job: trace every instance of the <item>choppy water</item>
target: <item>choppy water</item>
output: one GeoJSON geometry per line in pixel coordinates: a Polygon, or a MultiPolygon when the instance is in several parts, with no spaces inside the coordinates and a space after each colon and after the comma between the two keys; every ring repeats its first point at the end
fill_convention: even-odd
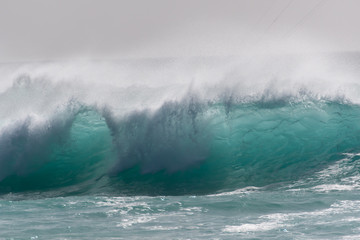
{"type": "MultiPolygon", "coordinates": [[[[1,67],[3,82],[0,98],[0,239],[216,239],[356,239],[360,237],[360,170],[360,86],[357,82],[357,73],[352,64],[324,64],[323,59],[309,64],[310,60],[287,58],[271,64],[263,59],[261,63],[229,59],[212,60],[123,62],[117,63],[53,63],[6,65],[1,67]],[[265,75],[252,71],[261,67],[265,75]]],[[[350,63],[358,63],[357,58],[352,57],[350,63]]]]}
{"type": "Polygon", "coordinates": [[[15,201],[8,200],[15,196],[7,195],[0,200],[1,220],[0,230],[3,239],[139,239],[287,239],[358,239],[360,228],[359,216],[360,212],[359,189],[355,189],[351,184],[339,184],[324,184],[306,188],[302,187],[286,189],[277,189],[247,188],[228,193],[211,195],[189,196],[163,196],[149,197],[143,196],[121,197],[99,196],[77,196],[15,201]]]}

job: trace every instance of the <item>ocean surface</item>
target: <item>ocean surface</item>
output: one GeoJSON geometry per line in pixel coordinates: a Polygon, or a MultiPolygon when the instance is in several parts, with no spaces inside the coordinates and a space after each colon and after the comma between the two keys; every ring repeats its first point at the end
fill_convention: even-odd
{"type": "Polygon", "coordinates": [[[153,59],[110,61],[70,61],[21,63],[2,63],[0,69],[0,239],[360,239],[360,79],[360,55],[355,53],[329,55],[220,57],[180,59],[153,59]]]}

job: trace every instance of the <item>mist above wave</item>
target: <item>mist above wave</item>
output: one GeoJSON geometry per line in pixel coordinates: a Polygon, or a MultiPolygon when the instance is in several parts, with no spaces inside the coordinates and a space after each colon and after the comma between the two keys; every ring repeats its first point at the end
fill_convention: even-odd
{"type": "Polygon", "coordinates": [[[166,102],[173,101],[179,101],[190,96],[195,96],[203,101],[229,101],[246,102],[259,101],[268,102],[281,100],[290,101],[301,101],[305,98],[346,101],[356,104],[360,103],[360,86],[358,79],[360,72],[357,66],[360,60],[357,54],[343,54],[341,55],[306,55],[268,56],[220,57],[177,59],[155,59],[104,61],[49,62],[12,64],[4,64],[0,66],[0,115],[1,119],[12,119],[25,118],[30,114],[40,116],[45,116],[71,101],[75,100],[89,106],[108,107],[119,116],[135,111],[147,109],[156,110],[166,102]]]}

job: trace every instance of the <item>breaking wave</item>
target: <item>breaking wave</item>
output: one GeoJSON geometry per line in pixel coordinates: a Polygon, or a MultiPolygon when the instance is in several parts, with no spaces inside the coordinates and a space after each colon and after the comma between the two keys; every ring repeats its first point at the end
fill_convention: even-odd
{"type": "Polygon", "coordinates": [[[28,118],[5,128],[0,139],[1,166],[0,177],[0,188],[2,192],[34,190],[52,190],[59,187],[61,191],[100,192],[116,192],[120,194],[164,194],[205,193],[228,190],[249,186],[261,186],[295,180],[311,174],[342,158],[344,152],[359,152],[360,140],[360,107],[333,102],[307,102],[266,105],[259,103],[244,104],[202,103],[191,101],[165,103],[159,110],[152,112],[145,111],[133,113],[121,119],[114,118],[108,109],[96,110],[79,105],[58,115],[39,126],[31,127],[32,119],[28,118]]]}
{"type": "MultiPolygon", "coordinates": [[[[46,76],[42,78],[21,74],[0,94],[0,193],[20,192],[45,193],[51,196],[82,194],[151,195],[205,194],[230,191],[249,186],[274,186],[306,179],[344,158],[344,153],[355,154],[360,151],[360,107],[351,95],[346,95],[347,91],[316,91],[309,86],[301,86],[294,92],[292,83],[290,92],[276,83],[255,92],[244,91],[245,84],[237,85],[226,80],[223,88],[218,81],[211,86],[201,87],[192,82],[184,85],[166,84],[115,86],[108,83],[108,88],[62,80],[52,81],[46,76]]],[[[354,84],[346,85],[350,92],[355,93],[354,84]]]]}

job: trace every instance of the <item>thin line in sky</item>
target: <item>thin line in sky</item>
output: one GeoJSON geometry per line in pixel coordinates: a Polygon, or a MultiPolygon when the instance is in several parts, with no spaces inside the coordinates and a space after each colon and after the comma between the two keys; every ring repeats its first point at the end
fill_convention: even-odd
{"type": "Polygon", "coordinates": [[[295,0],[290,0],[288,3],[275,18],[270,24],[265,31],[266,32],[268,32],[272,27],[281,17],[284,13],[292,4],[295,0]]]}
{"type": "Polygon", "coordinates": [[[311,17],[315,12],[317,10],[327,1],[325,0],[320,0],[317,4],[306,13],[294,26],[294,27],[289,30],[284,36],[284,38],[290,38],[304,22],[307,18],[311,17]]]}
{"type": "MultiPolygon", "coordinates": [[[[256,32],[256,29],[264,18],[270,11],[274,5],[275,4],[270,4],[264,11],[260,13],[260,15],[257,19],[256,23],[254,25],[251,29],[249,33],[245,35],[242,41],[241,40],[241,45],[242,45],[248,40],[251,35],[256,32]]],[[[258,34],[256,34],[257,36],[255,37],[259,38],[258,34]]],[[[280,0],[276,0],[277,3],[280,0]]]]}
{"type": "Polygon", "coordinates": [[[282,9],[273,20],[266,28],[259,37],[257,41],[258,42],[260,42],[271,29],[281,17],[284,13],[288,10],[295,0],[289,0],[285,7],[283,8],[282,9]]]}

